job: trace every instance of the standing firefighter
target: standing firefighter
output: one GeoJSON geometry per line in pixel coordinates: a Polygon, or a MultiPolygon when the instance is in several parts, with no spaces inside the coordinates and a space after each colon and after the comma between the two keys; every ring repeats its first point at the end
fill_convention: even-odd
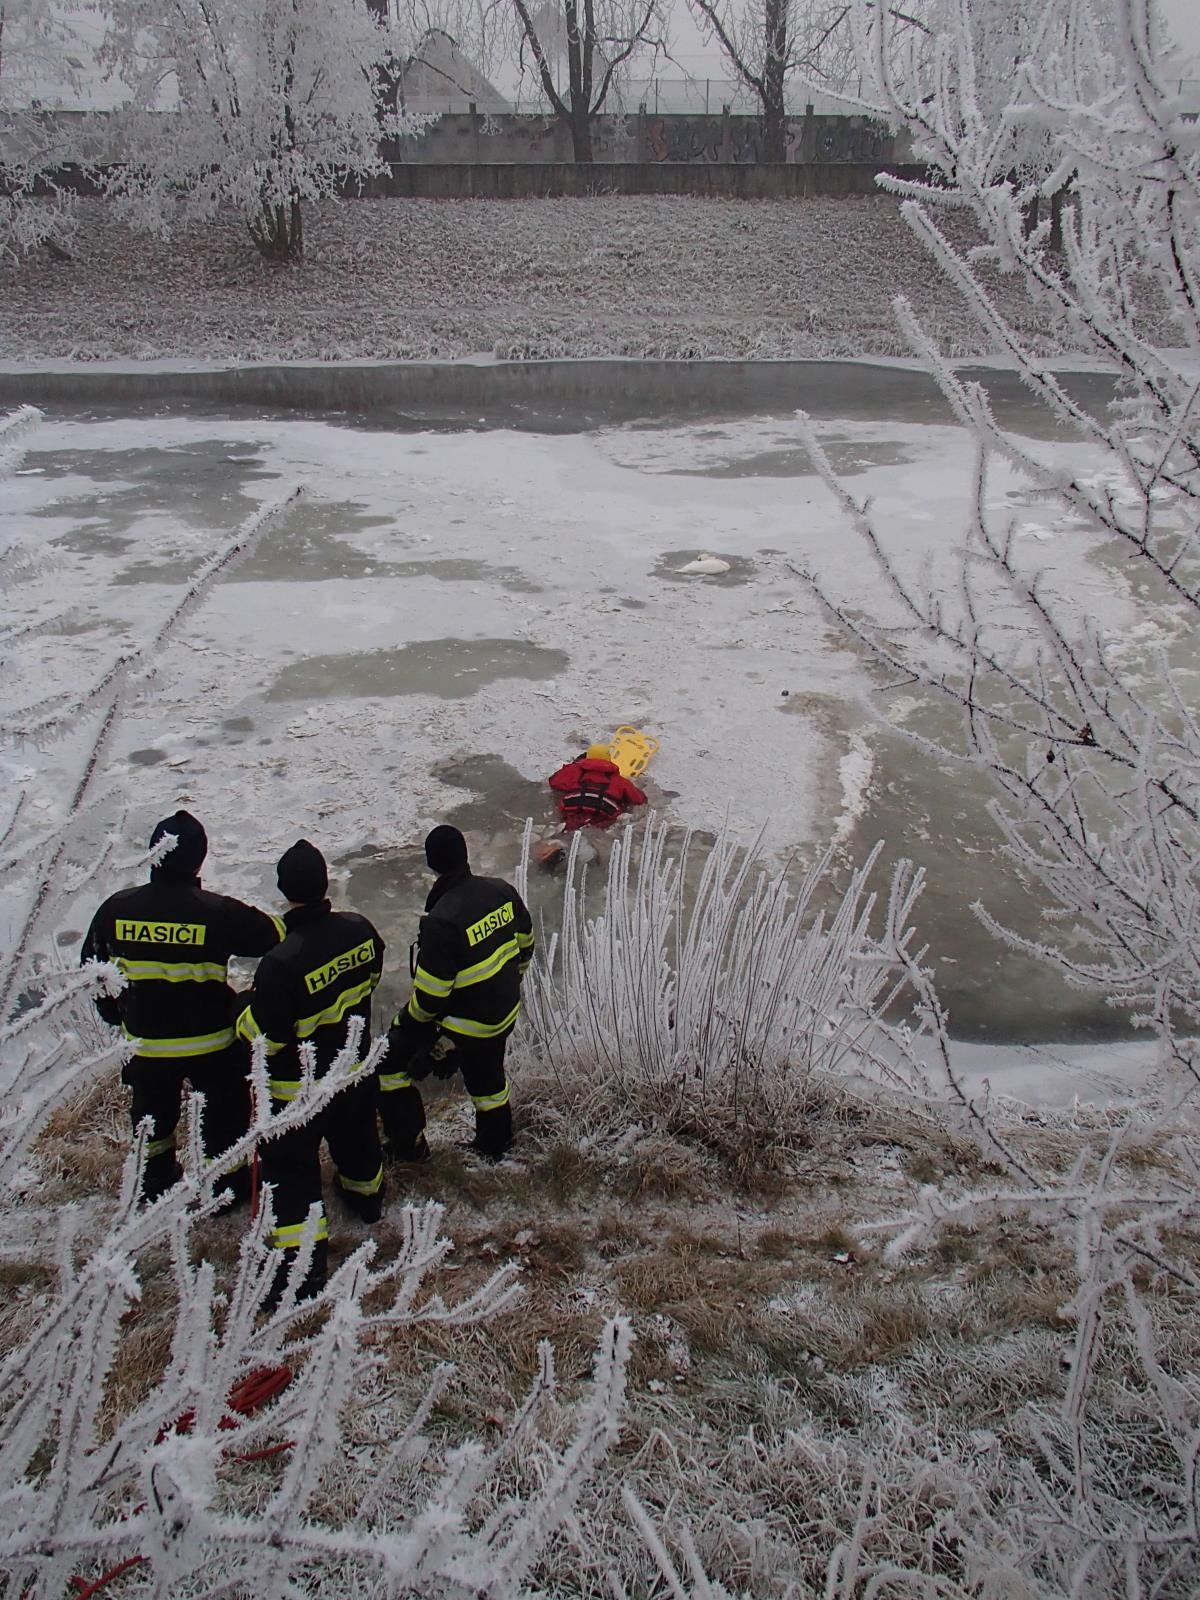
{"type": "MultiPolygon", "coordinates": [[[[370,1047],[370,1001],[381,974],[384,944],[373,924],[354,912],[334,912],[327,897],[328,875],[323,855],[310,843],[300,839],[278,862],[278,888],[290,903],[284,918],[286,938],[259,966],[249,1003],[238,1019],[237,1032],[246,1042],[265,1039],[273,1111],[279,1112],[300,1093],[302,1073],[300,1046],[310,1042],[315,1052],[314,1077],[322,1078],[346,1043],[349,1019],[361,1016],[364,1026],[359,1046],[360,1061],[370,1047]]],[[[273,1186],[274,1227],[270,1243],[283,1253],[283,1267],[276,1279],[276,1298],[282,1290],[288,1266],[301,1245],[305,1222],[312,1204],[322,1205],[311,1268],[299,1296],[317,1294],[326,1281],[328,1227],[323,1208],[320,1145],[327,1142],[343,1200],[366,1223],[380,1219],[385,1188],[375,1110],[376,1086],[373,1073],[344,1088],[310,1121],[261,1145],[262,1181],[273,1186]]]]}
{"type": "MultiPolygon", "coordinates": [[[[153,1124],[143,1179],[143,1198],[152,1202],[182,1176],[175,1148],[184,1081],[204,1096],[203,1145],[207,1158],[220,1154],[246,1132],[249,1119],[246,1048],[234,1037],[238,998],[226,979],[230,956],[261,956],[277,944],[284,930],[280,921],[238,900],[201,889],[199,874],[208,850],[204,827],[184,810],[156,824],[150,840],[152,848],[170,835],[175,843],[150,873],[149,883],[116,892],[98,909],[84,942],[81,958],[115,962],[128,982],[118,997],[99,996],[94,1002],[102,1018],[135,1042],[135,1052],[122,1071],[123,1082],[131,1089],[133,1128],[148,1116],[153,1124]]],[[[238,1199],[249,1195],[249,1174],[245,1166],[231,1175],[226,1188],[238,1199]]]]}
{"type": "Polygon", "coordinates": [[[416,1083],[431,1072],[444,1079],[459,1071],[475,1105],[476,1133],[470,1148],[491,1160],[502,1156],[512,1142],[512,1116],[504,1063],[507,1040],[520,1012],[520,983],[534,950],[531,916],[515,889],[504,880],[475,876],[470,869],[466,843],[460,830],[446,825],[435,828],[424,841],[427,864],[438,877],[426,901],[416,949],[412,997],[389,1029],[389,1052],[379,1076],[381,1113],[392,1156],[403,1161],[427,1158],[424,1105],[416,1083]]]}
{"type": "Polygon", "coordinates": [[[564,828],[571,831],[587,826],[605,829],[627,810],[646,803],[646,795],[623,775],[611,757],[609,745],[595,743],[582,755],[560,768],[548,780],[552,789],[556,791],[564,828]]]}

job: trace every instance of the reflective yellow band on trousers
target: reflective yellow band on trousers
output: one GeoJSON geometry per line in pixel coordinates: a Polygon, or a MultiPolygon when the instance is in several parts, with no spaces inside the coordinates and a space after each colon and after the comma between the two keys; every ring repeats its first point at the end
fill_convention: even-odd
{"type": "MultiPolygon", "coordinates": [[[[273,1249],[298,1249],[303,1243],[307,1222],[288,1225],[279,1225],[272,1230],[270,1244],[273,1249]]],[[[327,1220],[323,1211],[315,1227],[314,1242],[326,1241],[329,1236],[327,1220]]]]}
{"type": "Polygon", "coordinates": [[[316,1014],[295,1021],[295,1032],[298,1039],[308,1039],[319,1027],[340,1023],[351,1009],[369,998],[376,984],[375,975],[346,991],[332,1005],[316,1014]]]}
{"type": "Polygon", "coordinates": [[[480,1039],[495,1038],[507,1032],[515,1023],[520,1011],[519,1002],[507,1016],[499,1022],[492,1024],[483,1023],[472,1019],[446,1015],[442,1020],[443,1029],[465,1036],[480,1039]]]}
{"type": "Polygon", "coordinates": [[[173,1151],[176,1147],[176,1140],[174,1134],[165,1138],[147,1141],[146,1152],[148,1158],[153,1158],[173,1151]]]}
{"type": "Polygon", "coordinates": [[[349,1179],[342,1173],[338,1172],[338,1182],[343,1189],[353,1193],[370,1196],[379,1192],[383,1182],[383,1168],[381,1164],[377,1173],[372,1179],[365,1181],[358,1181],[349,1179]]]}
{"type": "Polygon", "coordinates": [[[219,1052],[229,1047],[234,1041],[235,1034],[233,1028],[225,1028],[216,1033],[200,1036],[152,1039],[138,1037],[126,1027],[123,1032],[134,1044],[136,1054],[141,1057],[167,1059],[206,1055],[219,1052]]]}
{"type": "Polygon", "coordinates": [[[394,1073],[378,1073],[378,1082],[380,1090],[385,1092],[405,1089],[413,1087],[411,1077],[406,1073],[402,1071],[394,1073]]]}
{"type": "Polygon", "coordinates": [[[509,1103],[510,1097],[508,1084],[496,1094],[476,1096],[471,1097],[477,1110],[486,1112],[500,1108],[509,1103]]]}
{"type": "Polygon", "coordinates": [[[227,973],[225,965],[216,963],[181,963],[139,960],[130,959],[122,956],[117,958],[117,966],[130,982],[148,981],[179,982],[226,982],[227,973]]]}
{"type": "Polygon", "coordinates": [[[271,918],[281,942],[286,938],[288,930],[283,918],[277,915],[271,914],[271,918]]]}
{"type": "Polygon", "coordinates": [[[282,1101],[293,1101],[300,1092],[302,1080],[285,1080],[270,1078],[267,1083],[272,1098],[282,1101]]]}

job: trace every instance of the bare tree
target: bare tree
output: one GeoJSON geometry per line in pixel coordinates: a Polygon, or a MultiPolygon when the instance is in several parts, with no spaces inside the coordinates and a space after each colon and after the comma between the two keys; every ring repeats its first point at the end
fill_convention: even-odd
{"type": "Polygon", "coordinates": [[[592,123],[603,110],[624,66],[637,53],[648,51],[654,56],[666,49],[666,0],[548,0],[534,11],[527,0],[510,0],[516,55],[523,75],[531,66],[557,118],[570,130],[574,161],[593,161],[592,123]],[[554,70],[559,56],[565,58],[567,80],[563,86],[554,70]]]}
{"type": "Polygon", "coordinates": [[[843,88],[853,68],[854,58],[848,24],[848,5],[820,0],[751,0],[743,5],[730,0],[687,0],[702,31],[718,43],[739,78],[759,100],[762,129],[762,160],[769,163],[786,161],[786,91],[789,80],[799,74],[843,88]]]}

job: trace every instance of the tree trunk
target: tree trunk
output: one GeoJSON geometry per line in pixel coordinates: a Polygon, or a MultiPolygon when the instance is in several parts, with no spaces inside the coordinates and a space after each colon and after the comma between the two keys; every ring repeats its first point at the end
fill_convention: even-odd
{"type": "Polygon", "coordinates": [[[761,162],[766,163],[784,163],[787,159],[787,125],[786,112],[780,83],[778,95],[763,96],[761,121],[762,131],[761,162]]]}
{"type": "Polygon", "coordinates": [[[569,125],[572,139],[573,159],[575,163],[590,163],[594,162],[591,121],[586,105],[572,107],[569,125]]]}
{"type": "Polygon", "coordinates": [[[301,200],[297,194],[293,194],[287,205],[268,205],[265,201],[258,217],[250,221],[249,230],[254,243],[265,259],[277,263],[293,262],[303,259],[303,234],[301,200]]]}
{"type": "Polygon", "coordinates": [[[765,48],[760,97],[762,106],[762,141],[761,160],[765,163],[784,163],[787,157],[787,142],[785,89],[789,44],[788,38],[789,0],[767,0],[765,11],[765,48]]]}

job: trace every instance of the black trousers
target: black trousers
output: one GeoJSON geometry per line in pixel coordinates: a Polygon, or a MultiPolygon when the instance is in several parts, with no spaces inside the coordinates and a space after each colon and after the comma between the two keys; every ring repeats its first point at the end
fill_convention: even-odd
{"type": "MultiPolygon", "coordinates": [[[[153,1200],[170,1188],[183,1174],[175,1152],[185,1083],[205,1098],[202,1132],[204,1155],[210,1159],[222,1153],[248,1130],[251,1106],[248,1081],[249,1050],[240,1040],[221,1051],[207,1055],[174,1059],[133,1056],[122,1070],[122,1080],[131,1090],[131,1120],[133,1132],[148,1115],[153,1127],[143,1179],[143,1198],[153,1200]]],[[[248,1168],[232,1174],[227,1186],[239,1198],[248,1192],[248,1168]]]]}
{"type": "MultiPolygon", "coordinates": [[[[454,1040],[453,1060],[475,1105],[475,1146],[482,1154],[502,1156],[511,1145],[513,1129],[509,1090],[504,1067],[507,1039],[476,1041],[456,1034],[442,1036],[454,1040]]],[[[380,1077],[379,1107],[384,1130],[397,1155],[402,1156],[416,1148],[427,1122],[420,1090],[402,1071],[386,1061],[380,1077]]]]}
{"type": "MultiPolygon", "coordinates": [[[[365,1221],[374,1222],[381,1216],[384,1187],[381,1149],[376,1121],[376,1087],[374,1074],[341,1090],[323,1111],[295,1130],[260,1145],[261,1181],[273,1186],[274,1227],[269,1242],[289,1260],[299,1247],[303,1226],[313,1203],[322,1206],[313,1261],[305,1288],[310,1293],[323,1286],[326,1275],[328,1225],[324,1210],[319,1149],[325,1141],[336,1169],[341,1198],[365,1221]]],[[[272,1101],[273,1112],[283,1110],[288,1102],[272,1101]]]]}

